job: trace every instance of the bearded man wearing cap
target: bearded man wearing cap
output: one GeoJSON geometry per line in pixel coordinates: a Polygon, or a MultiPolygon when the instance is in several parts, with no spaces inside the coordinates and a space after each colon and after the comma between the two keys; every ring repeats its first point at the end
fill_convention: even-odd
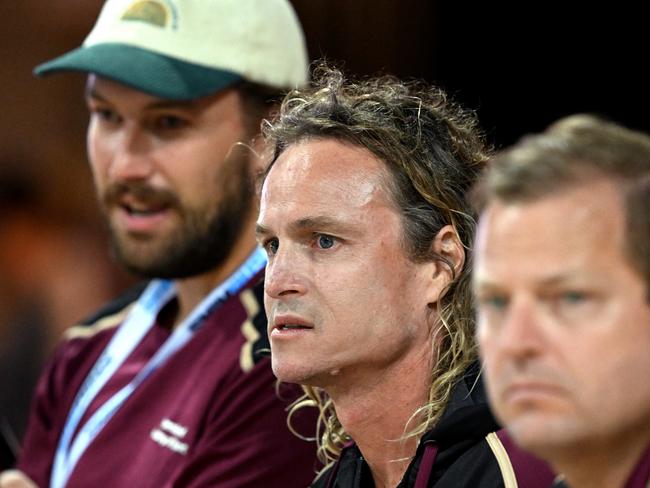
{"type": "Polygon", "coordinates": [[[148,283],[114,301],[81,326],[70,329],[56,351],[38,385],[17,471],[3,473],[0,486],[83,487],[169,487],[173,486],[266,487],[306,486],[314,475],[315,448],[293,435],[286,426],[286,401],[278,395],[268,359],[261,285],[265,256],[256,246],[253,231],[256,214],[253,178],[262,166],[256,134],[273,96],[307,81],[307,58],[303,35],[294,11],[286,0],[108,0],[83,46],[36,68],[38,76],[60,71],[88,72],[86,99],[89,110],[88,152],[99,201],[108,224],[115,257],[129,270],[148,279],[148,283]]]}

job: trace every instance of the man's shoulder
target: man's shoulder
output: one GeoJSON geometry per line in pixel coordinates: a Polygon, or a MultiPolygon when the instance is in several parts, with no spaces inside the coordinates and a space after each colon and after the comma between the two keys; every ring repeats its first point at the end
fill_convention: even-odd
{"type": "Polygon", "coordinates": [[[486,439],[505,476],[506,473],[511,473],[516,479],[518,486],[546,488],[551,486],[555,480],[556,476],[551,467],[543,460],[524,450],[515,444],[515,443],[504,428],[489,435],[486,439]]]}
{"type": "Polygon", "coordinates": [[[77,324],[65,331],[64,338],[64,343],[74,339],[88,339],[102,332],[114,329],[123,322],[131,306],[138,298],[147,286],[148,282],[141,282],[131,287],[109,302],[104,305],[98,310],[82,320],[77,324]]]}
{"type": "Polygon", "coordinates": [[[270,357],[270,344],[267,332],[267,318],[264,307],[264,286],[262,278],[258,278],[238,294],[238,298],[246,312],[247,317],[240,329],[245,338],[247,344],[250,351],[242,351],[242,354],[249,356],[249,361],[243,359],[242,369],[248,370],[262,359],[270,357]]]}
{"type": "MultiPolygon", "coordinates": [[[[197,334],[198,343],[211,343],[211,348],[218,347],[220,351],[219,363],[229,370],[231,375],[250,372],[260,365],[268,363],[270,356],[270,345],[267,333],[267,320],[264,308],[264,297],[263,282],[260,276],[252,280],[240,290],[229,296],[221,305],[216,307],[206,316],[204,325],[197,334]],[[232,369],[226,366],[226,357],[232,357],[235,362],[239,362],[240,368],[232,369]]],[[[203,347],[193,340],[192,350],[203,347]]],[[[207,358],[212,358],[214,354],[210,352],[207,358]]]]}
{"type": "Polygon", "coordinates": [[[549,466],[543,461],[517,447],[509,438],[504,430],[499,430],[488,434],[480,440],[474,443],[466,442],[453,446],[449,446],[440,452],[429,476],[430,486],[479,487],[493,487],[514,488],[523,486],[529,488],[547,488],[551,486],[555,476],[549,466]]]}
{"type": "Polygon", "coordinates": [[[131,287],[109,302],[104,305],[98,310],[89,316],[80,321],[80,326],[91,326],[95,324],[99,321],[109,316],[111,316],[123,310],[137,300],[149,283],[145,281],[146,282],[141,282],[131,287]]]}
{"type": "Polygon", "coordinates": [[[454,487],[496,487],[513,488],[524,485],[528,488],[548,488],[552,483],[554,476],[547,464],[517,447],[507,434],[492,416],[479,375],[480,370],[476,364],[470,367],[466,375],[455,385],[447,409],[438,424],[423,436],[415,458],[406,474],[404,483],[400,487],[414,486],[428,448],[435,447],[434,463],[427,476],[428,482],[427,486],[454,487]]]}

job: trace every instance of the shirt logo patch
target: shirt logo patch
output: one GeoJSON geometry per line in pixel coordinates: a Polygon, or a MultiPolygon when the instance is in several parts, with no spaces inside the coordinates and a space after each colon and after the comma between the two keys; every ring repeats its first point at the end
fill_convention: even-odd
{"type": "Polygon", "coordinates": [[[130,5],[123,15],[121,16],[121,20],[134,21],[140,21],[159,27],[167,27],[169,17],[167,9],[162,2],[151,0],[138,0],[130,5]]]}
{"type": "Polygon", "coordinates": [[[181,441],[187,433],[187,428],[167,418],[164,418],[158,427],[151,430],[150,435],[151,439],[162,447],[168,448],[172,451],[182,455],[186,455],[188,451],[188,444],[181,441]]]}

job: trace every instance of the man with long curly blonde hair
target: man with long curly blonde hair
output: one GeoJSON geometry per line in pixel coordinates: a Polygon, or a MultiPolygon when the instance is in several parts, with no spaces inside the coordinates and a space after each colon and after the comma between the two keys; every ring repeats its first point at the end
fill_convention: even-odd
{"type": "MultiPolygon", "coordinates": [[[[495,431],[499,429],[489,412],[478,377],[467,249],[472,245],[474,218],[465,196],[486,163],[487,150],[473,114],[452,103],[441,90],[418,83],[406,83],[387,77],[348,84],[340,72],[322,65],[315,70],[313,88],[291,92],[284,100],[280,113],[264,130],[273,153],[263,184],[256,237],[268,254],[265,294],[274,373],[283,381],[303,384],[305,395],[292,410],[316,406],[321,413],[316,435],[321,460],[328,465],[314,483],[317,487],[516,486],[514,469],[495,431]]],[[[552,478],[546,473],[539,475],[539,486],[547,486],[552,478]]]]}

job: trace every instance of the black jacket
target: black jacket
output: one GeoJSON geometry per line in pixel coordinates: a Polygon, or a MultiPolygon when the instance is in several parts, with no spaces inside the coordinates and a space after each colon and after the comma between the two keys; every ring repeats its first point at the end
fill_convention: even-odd
{"type": "MultiPolygon", "coordinates": [[[[453,389],[449,404],[437,425],[423,436],[414,457],[397,488],[423,488],[427,487],[446,488],[473,488],[502,487],[547,488],[552,484],[554,476],[546,464],[515,448],[495,420],[489,410],[484,389],[479,377],[479,365],[473,365],[453,389]],[[424,468],[419,480],[421,464],[424,468]]],[[[374,488],[374,482],[369,468],[357,446],[352,445],[344,449],[338,462],[313,483],[312,488],[374,488]]]]}

